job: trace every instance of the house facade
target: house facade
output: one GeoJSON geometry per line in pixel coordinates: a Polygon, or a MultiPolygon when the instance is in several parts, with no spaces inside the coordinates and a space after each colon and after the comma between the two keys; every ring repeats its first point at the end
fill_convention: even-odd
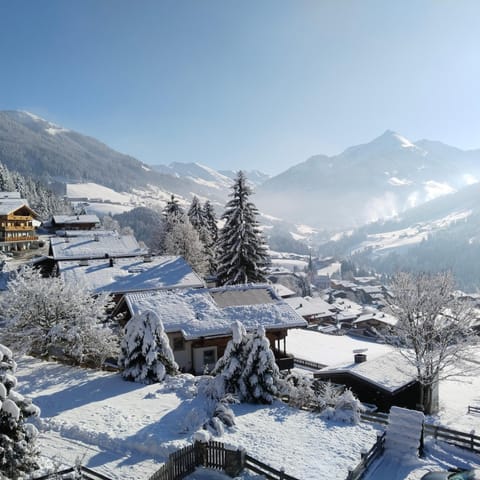
{"type": "Polygon", "coordinates": [[[304,327],[307,323],[267,285],[244,285],[209,289],[189,289],[183,290],[134,293],[125,295],[123,302],[127,310],[122,320],[125,324],[131,317],[149,310],[154,311],[160,318],[167,334],[176,360],[182,371],[200,374],[212,369],[216,362],[223,354],[232,333],[231,329],[233,322],[238,321],[242,323],[247,331],[252,331],[262,324],[272,347],[280,369],[293,368],[293,358],[286,354],[286,337],[290,328],[304,327]]]}
{"type": "Polygon", "coordinates": [[[4,251],[25,250],[30,248],[33,242],[39,240],[35,230],[34,221],[38,216],[28,205],[27,201],[19,197],[18,192],[0,192],[0,250],[4,251]]]}
{"type": "Polygon", "coordinates": [[[91,215],[84,214],[80,215],[54,215],[51,220],[50,224],[52,229],[56,231],[59,230],[71,231],[78,230],[92,230],[100,226],[100,221],[97,215],[91,215]]]}

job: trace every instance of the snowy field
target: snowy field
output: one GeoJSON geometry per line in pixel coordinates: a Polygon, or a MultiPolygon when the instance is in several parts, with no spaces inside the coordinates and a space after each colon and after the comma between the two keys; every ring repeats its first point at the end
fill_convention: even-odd
{"type": "Polygon", "coordinates": [[[128,194],[119,193],[112,189],[95,183],[78,183],[74,184],[66,184],[66,194],[68,198],[73,199],[77,198],[98,199],[117,203],[128,204],[131,202],[131,196],[128,194]]]}
{"type": "MultiPolygon", "coordinates": [[[[49,457],[54,457],[63,464],[71,465],[78,457],[86,465],[115,479],[146,479],[157,470],[170,453],[192,441],[192,436],[205,420],[205,402],[194,394],[193,376],[175,377],[166,384],[143,385],[123,381],[119,374],[93,371],[44,362],[29,357],[20,360],[17,375],[19,382],[18,391],[33,398],[42,411],[40,422],[42,452],[49,457]]],[[[362,424],[357,426],[347,423],[322,420],[319,415],[297,410],[279,402],[269,406],[259,406],[248,404],[234,406],[237,425],[217,439],[231,445],[243,446],[249,454],[278,468],[283,466],[287,472],[301,479],[335,478],[343,480],[349,467],[353,467],[359,462],[361,449],[370,448],[375,440],[377,431],[372,425],[362,424]]]]}
{"type": "MultiPolygon", "coordinates": [[[[78,458],[85,465],[114,479],[147,479],[167,458],[169,453],[191,442],[193,435],[206,418],[205,400],[197,396],[194,378],[187,375],[173,378],[163,384],[145,385],[122,381],[119,374],[76,368],[26,357],[20,359],[17,374],[19,382],[18,391],[33,398],[42,411],[38,425],[41,431],[40,443],[43,454],[58,464],[71,466],[78,458]]],[[[231,445],[244,447],[250,455],[278,468],[283,466],[288,473],[300,479],[344,479],[348,468],[356,466],[360,458],[360,451],[371,448],[379,430],[369,424],[354,425],[322,419],[319,415],[297,410],[278,402],[271,406],[237,405],[233,406],[237,424],[217,439],[231,445]]],[[[419,480],[425,472],[455,466],[479,466],[480,458],[467,452],[441,443],[435,444],[428,442],[428,457],[410,462],[384,456],[375,466],[368,480],[419,480]]],[[[441,413],[429,421],[437,421],[463,431],[480,430],[480,415],[467,415],[467,405],[480,405],[480,376],[476,374],[460,382],[448,381],[441,384],[441,413]]],[[[213,477],[201,471],[191,475],[190,479],[226,478],[220,475],[213,477]]],[[[255,479],[259,477],[246,474],[242,479],[255,479]]]]}

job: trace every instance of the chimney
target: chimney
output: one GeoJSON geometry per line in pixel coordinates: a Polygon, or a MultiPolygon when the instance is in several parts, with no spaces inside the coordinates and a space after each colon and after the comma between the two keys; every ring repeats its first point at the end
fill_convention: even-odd
{"type": "Polygon", "coordinates": [[[354,356],[354,363],[357,364],[362,363],[367,361],[367,355],[366,353],[367,349],[355,349],[357,350],[353,350],[354,356]]]}

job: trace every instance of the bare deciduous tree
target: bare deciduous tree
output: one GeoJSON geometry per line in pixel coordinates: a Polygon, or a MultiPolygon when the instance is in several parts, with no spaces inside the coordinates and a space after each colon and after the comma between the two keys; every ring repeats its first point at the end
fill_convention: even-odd
{"type": "Polygon", "coordinates": [[[399,319],[392,339],[407,360],[416,370],[417,378],[421,386],[421,396],[420,401],[425,413],[430,414],[438,411],[438,382],[447,378],[467,373],[471,366],[469,362],[473,344],[477,342],[477,336],[472,331],[472,323],[473,319],[471,306],[454,294],[454,279],[450,273],[428,274],[414,274],[401,272],[395,276],[391,285],[392,294],[391,307],[392,312],[399,319]]]}

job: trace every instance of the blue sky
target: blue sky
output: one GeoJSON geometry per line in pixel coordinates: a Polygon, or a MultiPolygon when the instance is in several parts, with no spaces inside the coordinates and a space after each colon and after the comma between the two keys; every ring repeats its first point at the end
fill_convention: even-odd
{"type": "Polygon", "coordinates": [[[56,123],[100,139],[111,146],[151,164],[196,161],[220,169],[256,168],[275,174],[318,153],[335,154],[352,145],[367,142],[390,128],[413,140],[424,138],[443,141],[461,148],[480,148],[480,2],[473,0],[377,0],[151,0],[0,0],[0,109],[27,109],[56,123]]]}

